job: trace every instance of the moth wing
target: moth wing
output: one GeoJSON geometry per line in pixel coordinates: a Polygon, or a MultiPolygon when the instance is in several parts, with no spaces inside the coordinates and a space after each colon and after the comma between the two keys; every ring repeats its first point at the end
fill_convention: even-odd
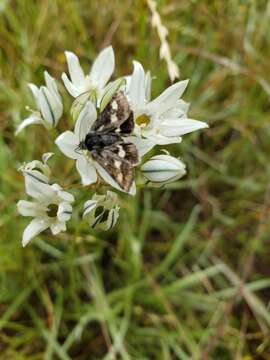
{"type": "Polygon", "coordinates": [[[134,180],[134,169],[131,163],[117,155],[110,146],[109,146],[99,151],[97,150],[92,151],[92,156],[94,160],[98,162],[104,169],[116,182],[125,192],[129,192],[129,191],[134,180]]]}
{"type": "Polygon", "coordinates": [[[112,152],[122,159],[123,159],[129,162],[131,165],[133,167],[139,164],[140,161],[137,148],[136,148],[135,144],[131,143],[128,143],[123,142],[115,144],[111,146],[110,147],[110,151],[112,152]]]}
{"type": "Polygon", "coordinates": [[[127,120],[123,122],[121,126],[115,131],[124,136],[126,135],[130,135],[133,131],[135,126],[134,120],[134,116],[132,111],[131,111],[129,116],[127,120]]]}
{"type": "Polygon", "coordinates": [[[102,133],[112,132],[118,130],[117,132],[121,133],[121,127],[123,126],[124,131],[130,134],[134,127],[134,123],[133,116],[131,116],[132,112],[130,106],[126,97],[122,91],[118,91],[112,98],[111,100],[104,109],[98,117],[93,125],[91,130],[102,133]],[[124,125],[125,121],[128,124],[124,125]]]}

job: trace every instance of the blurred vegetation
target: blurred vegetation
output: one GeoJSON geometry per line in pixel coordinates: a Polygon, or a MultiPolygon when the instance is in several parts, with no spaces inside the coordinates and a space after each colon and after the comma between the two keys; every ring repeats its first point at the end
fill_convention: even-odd
{"type": "MultiPolygon", "coordinates": [[[[190,84],[184,98],[192,103],[190,117],[208,122],[210,129],[185,136],[182,143],[173,147],[173,153],[184,160],[188,167],[188,176],[162,190],[146,189],[124,202],[119,223],[114,231],[105,234],[91,231],[86,224],[75,218],[69,225],[69,231],[54,238],[49,232],[41,235],[24,250],[21,246],[21,235],[28,219],[20,217],[16,211],[16,201],[25,197],[23,178],[16,170],[22,162],[40,158],[43,152],[56,150],[57,154],[52,161],[56,181],[64,180],[64,186],[73,181],[72,161],[62,161],[48,132],[40,126],[29,127],[21,136],[14,137],[14,129],[26,115],[25,105],[33,103],[27,82],[42,83],[45,68],[58,79],[66,67],[63,50],[75,51],[87,71],[98,50],[111,43],[115,49],[117,64],[116,76],[132,72],[132,59],[137,59],[156,76],[153,85],[155,95],[169,85],[166,63],[159,60],[159,38],[151,26],[150,13],[145,1],[73,0],[0,0],[0,214],[0,360],[74,359],[78,360],[99,359],[243,359],[270,359],[270,314],[269,310],[270,280],[270,224],[269,220],[270,192],[269,182],[270,126],[269,98],[270,94],[270,2],[266,0],[184,0],[158,1],[158,10],[169,32],[169,41],[174,58],[180,69],[182,79],[189,78],[190,84]]],[[[65,102],[70,105],[71,100],[66,93],[65,102]]],[[[65,119],[59,126],[65,129],[65,119]]],[[[74,193],[80,200],[80,192],[74,193]]]]}

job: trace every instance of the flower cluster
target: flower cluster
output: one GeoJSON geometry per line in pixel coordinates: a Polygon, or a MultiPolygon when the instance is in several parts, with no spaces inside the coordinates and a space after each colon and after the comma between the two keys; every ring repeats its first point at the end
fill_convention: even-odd
{"type": "MultiPolygon", "coordinates": [[[[144,184],[158,186],[180,179],[186,172],[184,163],[161,148],[162,154],[151,156],[152,148],[181,142],[183,135],[207,127],[206,123],[188,118],[189,105],[181,98],[188,84],[187,80],[177,82],[170,86],[155,99],[151,99],[152,78],[150,72],[146,72],[140,62],[134,61],[132,74],[110,82],[115,66],[114,52],[111,46],[101,51],[92,65],[89,73],[85,74],[76,55],[70,51],[65,53],[68,66],[68,74],[62,73],[62,80],[69,94],[75,99],[70,110],[72,125],[71,129],[67,129],[55,139],[55,144],[65,156],[75,161],[77,170],[81,178],[82,188],[87,185],[87,191],[92,190],[92,196],[84,205],[82,218],[89,223],[90,227],[108,230],[115,225],[119,216],[120,205],[119,195],[124,192],[132,195],[136,194],[136,179],[134,170],[136,166],[137,179],[144,180],[144,184]],[[118,190],[118,196],[112,189],[118,190]]],[[[74,196],[57,184],[51,184],[51,170],[47,163],[53,153],[45,153],[40,161],[36,160],[24,165],[20,168],[25,180],[26,193],[33,201],[20,200],[17,205],[19,214],[33,218],[23,233],[23,246],[40,233],[49,228],[54,235],[66,230],[66,222],[72,218],[72,204],[75,200],[74,196]]],[[[16,135],[31,124],[43,124],[48,130],[56,127],[63,114],[63,103],[55,79],[45,72],[45,86],[39,87],[29,83],[36,105],[36,110],[29,109],[31,113],[17,128],[16,135]]]]}

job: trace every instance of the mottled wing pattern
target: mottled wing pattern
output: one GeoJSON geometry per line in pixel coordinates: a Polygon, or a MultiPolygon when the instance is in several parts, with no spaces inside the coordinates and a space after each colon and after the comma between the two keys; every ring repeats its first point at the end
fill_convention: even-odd
{"type": "Polygon", "coordinates": [[[96,121],[93,125],[91,130],[95,131],[98,133],[105,133],[109,132],[116,131],[116,129],[120,129],[119,133],[121,131],[121,125],[127,133],[128,130],[130,134],[134,127],[133,115],[131,116],[132,112],[126,97],[122,91],[118,91],[112,98],[109,103],[101,113],[96,121]],[[128,123],[124,126],[125,121],[128,123]],[[133,122],[133,127],[131,126],[133,122]]]}
{"type": "Polygon", "coordinates": [[[138,165],[140,160],[139,159],[138,152],[136,146],[132,143],[128,143],[120,142],[122,143],[118,143],[111,146],[109,148],[110,151],[115,154],[122,159],[124,159],[128,161],[131,165],[131,166],[135,166],[138,165]]]}
{"type": "Polygon", "coordinates": [[[123,122],[119,129],[115,129],[117,130],[115,131],[124,136],[125,135],[129,135],[133,132],[135,124],[134,123],[134,116],[132,111],[131,111],[129,116],[127,120],[123,122]]]}
{"type": "Polygon", "coordinates": [[[134,180],[134,167],[139,161],[137,150],[134,144],[122,142],[111,146],[106,147],[101,150],[93,150],[92,153],[94,160],[98,162],[108,173],[117,183],[123,190],[127,192],[129,191],[134,180]]]}

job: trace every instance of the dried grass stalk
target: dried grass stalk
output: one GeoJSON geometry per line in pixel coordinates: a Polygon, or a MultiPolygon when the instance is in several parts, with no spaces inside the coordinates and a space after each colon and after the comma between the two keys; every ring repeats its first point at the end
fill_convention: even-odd
{"type": "Polygon", "coordinates": [[[168,30],[162,23],[160,15],[157,10],[157,5],[155,1],[156,0],[147,0],[147,4],[151,12],[152,16],[151,22],[153,28],[156,28],[161,44],[160,49],[160,58],[165,60],[167,65],[168,72],[170,79],[172,82],[177,78],[179,78],[180,74],[178,67],[174,61],[172,59],[171,52],[167,38],[169,32],[168,30]]]}

